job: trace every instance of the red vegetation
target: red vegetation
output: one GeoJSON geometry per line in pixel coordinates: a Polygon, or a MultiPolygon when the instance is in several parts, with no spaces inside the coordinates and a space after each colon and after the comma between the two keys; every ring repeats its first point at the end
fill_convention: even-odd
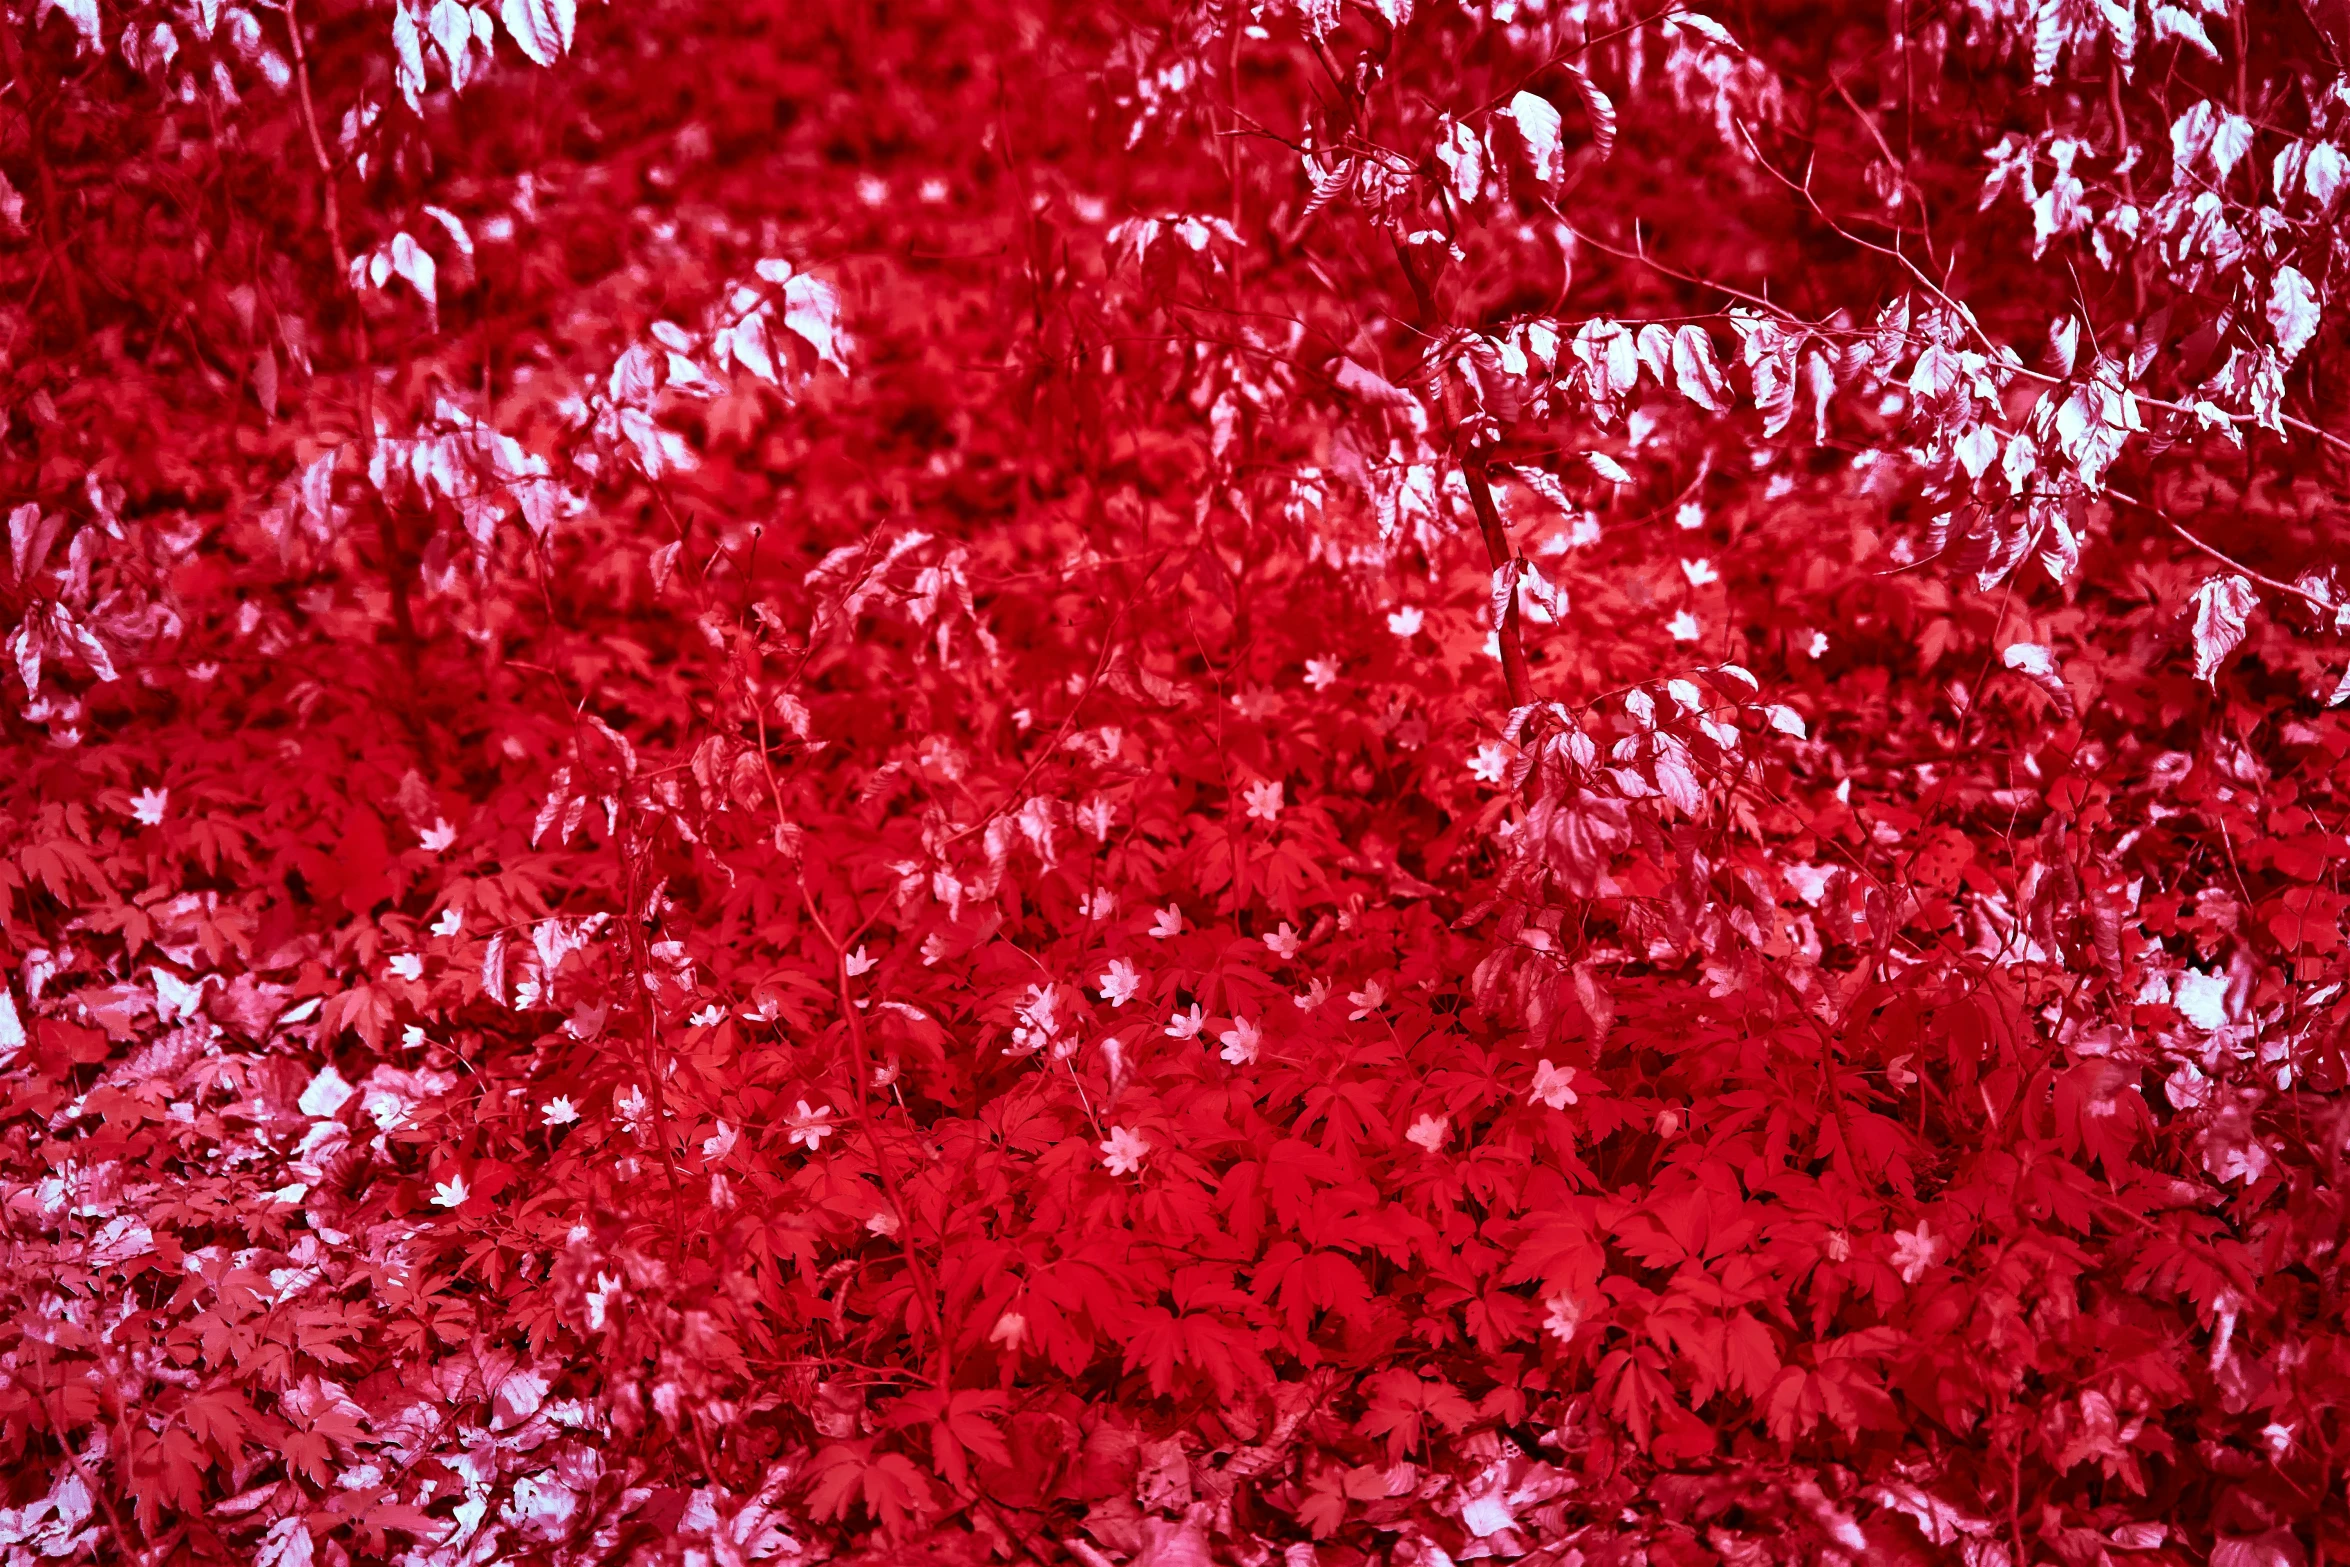
{"type": "Polygon", "coordinates": [[[2341,583],[2345,106],[2338,11],[2276,4],[1624,5],[1623,0],[780,5],[26,0],[3,19],[7,763],[0,784],[0,1561],[557,1563],[980,1559],[1139,1563],[2307,1563],[2350,1554],[2343,1267],[2350,749],[2341,583]]]}

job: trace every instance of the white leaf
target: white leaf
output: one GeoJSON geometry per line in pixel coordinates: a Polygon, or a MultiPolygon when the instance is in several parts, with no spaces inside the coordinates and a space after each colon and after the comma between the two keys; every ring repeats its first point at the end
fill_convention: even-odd
{"type": "Polygon", "coordinates": [[[1668,30],[1686,29],[1725,48],[1736,49],[1740,47],[1731,33],[1719,22],[1704,14],[1691,12],[1668,17],[1665,24],[1668,30]]]}
{"type": "Polygon", "coordinates": [[[571,48],[576,18],[575,0],[504,0],[502,14],[508,31],[525,55],[538,65],[550,66],[571,48]]]}
{"type": "Polygon", "coordinates": [[[436,266],[431,256],[404,230],[395,235],[388,250],[388,258],[391,271],[409,283],[430,307],[437,309],[436,266]]]}
{"type": "Polygon", "coordinates": [[[1580,91],[1590,120],[1597,158],[1603,162],[1611,155],[1617,136],[1617,115],[1612,101],[1582,71],[1567,65],[1566,70],[1580,91]]]}
{"type": "Polygon", "coordinates": [[[473,33],[471,13],[457,0],[436,0],[427,19],[430,32],[441,50],[448,65],[453,90],[462,92],[469,78],[469,67],[473,33]]]}
{"type": "Polygon", "coordinates": [[[420,99],[426,84],[422,51],[422,34],[414,11],[404,2],[396,7],[393,25],[393,38],[395,49],[395,82],[412,111],[420,109],[420,99]]]}
{"type": "Polygon", "coordinates": [[[838,325],[839,296],[830,284],[802,272],[784,283],[785,327],[809,343],[823,361],[846,373],[838,325]]]}
{"type": "Polygon", "coordinates": [[[1766,711],[1767,719],[1773,729],[1800,740],[1806,738],[1806,729],[1803,719],[1792,709],[1783,705],[1772,705],[1766,711]]]}
{"type": "Polygon", "coordinates": [[[2329,143],[2321,143],[2311,149],[2302,174],[2304,189],[2323,207],[2331,207],[2350,170],[2350,163],[2340,149],[2329,143]]]}
{"type": "Polygon", "coordinates": [[[2215,130],[2210,149],[2210,155],[2220,177],[2224,181],[2251,146],[2254,132],[2250,122],[2241,115],[2229,114],[2221,118],[2215,130]]]}
{"type": "Polygon", "coordinates": [[[2203,28],[2202,21],[2190,13],[2173,5],[2157,4],[2152,7],[2151,18],[2154,37],[2157,42],[2174,39],[2189,45],[2213,61],[2219,61],[2220,55],[2203,28]]]}
{"type": "Polygon", "coordinates": [[[1445,168],[1456,199],[1464,205],[1475,203],[1483,190],[1483,149],[1478,137],[1465,125],[1447,118],[1438,141],[1435,155],[1445,168]]]}
{"type": "Polygon", "coordinates": [[[2040,644],[2016,643],[2006,648],[2002,655],[2003,665],[2027,679],[2049,696],[2062,716],[2068,721],[2076,715],[2075,703],[2063,680],[2059,666],[2051,650],[2040,644]]]}
{"type": "Polygon", "coordinates": [[[441,207],[428,205],[422,210],[439,223],[461,253],[469,259],[474,255],[474,245],[462,221],[453,212],[441,207]]]}
{"type": "Polygon", "coordinates": [[[336,1069],[330,1064],[319,1071],[297,1100],[297,1107],[306,1115],[321,1119],[331,1117],[358,1091],[340,1076],[336,1069]]]}
{"type": "Polygon", "coordinates": [[[2350,669],[2346,669],[2345,673],[2329,698],[2326,705],[2330,708],[2341,706],[2345,701],[2350,701],[2350,669]]]}
{"type": "Polygon", "coordinates": [[[1600,477],[1616,484],[1628,484],[1633,482],[1632,475],[1607,453],[1595,451],[1587,454],[1588,463],[1600,477]]]}
{"type": "Polygon", "coordinates": [[[1722,385],[1720,372],[1715,363],[1710,338],[1702,328],[1691,322],[1682,326],[1673,338],[1673,361],[1676,383],[1681,393],[1711,412],[1722,412],[1720,396],[1722,385]]]}
{"type": "Polygon", "coordinates": [[[2283,361],[2289,365],[2314,336],[2320,323],[2321,313],[2314,287],[2296,268],[2289,265],[2280,268],[2274,277],[2266,311],[2283,361]]]}
{"type": "Polygon", "coordinates": [[[2196,613],[2193,634],[2196,657],[2195,678],[2211,682],[2223,660],[2241,644],[2246,634],[2248,616],[2260,601],[2251,582],[2239,574],[2207,579],[2195,593],[2196,613]]]}
{"type": "Polygon", "coordinates": [[[1546,185],[1556,184],[1563,171],[1562,133],[1563,121],[1560,112],[1544,98],[1530,92],[1519,91],[1503,113],[1515,123],[1533,164],[1536,178],[1546,185]]]}
{"type": "Polygon", "coordinates": [[[27,1043],[27,1036],[11,990],[4,985],[0,985],[0,1069],[5,1069],[27,1043]]]}

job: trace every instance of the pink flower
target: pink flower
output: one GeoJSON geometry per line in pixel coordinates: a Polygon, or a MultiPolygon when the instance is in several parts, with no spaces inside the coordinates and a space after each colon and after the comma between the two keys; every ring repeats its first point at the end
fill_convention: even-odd
{"type": "Polygon", "coordinates": [[[1107,971],[1099,977],[1100,993],[1114,1008],[1121,1007],[1134,997],[1141,988],[1142,978],[1138,970],[1125,959],[1112,960],[1107,971]]]}
{"type": "Polygon", "coordinates": [[[1934,1263],[1943,1245],[1941,1238],[1932,1236],[1926,1221],[1921,1219],[1914,1231],[1896,1231],[1893,1261],[1905,1284],[1914,1285],[1934,1263]]]}
{"type": "Polygon", "coordinates": [[[1134,1132],[1122,1126],[1113,1126],[1109,1138],[1099,1144],[1105,1166],[1113,1176],[1122,1176],[1138,1172],[1145,1157],[1151,1149],[1151,1144],[1134,1132]]]}

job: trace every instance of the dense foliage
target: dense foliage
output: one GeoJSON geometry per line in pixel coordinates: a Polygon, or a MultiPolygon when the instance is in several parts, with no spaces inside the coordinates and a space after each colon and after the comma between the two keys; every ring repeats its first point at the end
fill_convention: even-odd
{"type": "Polygon", "coordinates": [[[0,1561],[497,1563],[1036,1559],[1142,1563],[2318,1563],[2350,1553],[2350,1326],[2344,1323],[2350,603],[2342,566],[2350,13],[2320,1],[1896,0],[1882,7],[1622,0],[990,0],[588,9],[560,0],[19,0],[0,21],[7,761],[0,788],[0,1561]]]}

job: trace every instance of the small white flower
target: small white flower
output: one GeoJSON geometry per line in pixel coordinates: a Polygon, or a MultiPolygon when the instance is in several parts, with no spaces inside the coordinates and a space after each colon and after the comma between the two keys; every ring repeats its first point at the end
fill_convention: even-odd
{"type": "Polygon", "coordinates": [[[1900,1273],[1904,1283],[1914,1285],[1934,1262],[1943,1245],[1942,1238],[1931,1236],[1927,1222],[1921,1219],[1914,1231],[1896,1231],[1893,1264],[1900,1273]]]}
{"type": "Polygon", "coordinates": [[[1653,1127],[1660,1138],[1668,1140],[1679,1134],[1682,1126],[1682,1119],[1677,1109],[1667,1108],[1658,1113],[1653,1127]]]}
{"type": "Polygon", "coordinates": [[[823,1138],[832,1134],[835,1129],[830,1123],[831,1107],[813,1107],[803,1099],[797,1102],[796,1111],[787,1119],[789,1130],[788,1140],[791,1145],[803,1145],[812,1152],[817,1150],[823,1138]]]}
{"type": "Polygon", "coordinates": [[[1702,629],[1696,618],[1687,609],[1676,613],[1668,624],[1668,631],[1675,641],[1684,643],[1697,642],[1702,636],[1702,629]]]}
{"type": "Polygon", "coordinates": [[[2263,1428],[2261,1435],[2275,1457],[2283,1457],[2293,1445],[2295,1428],[2290,1425],[2272,1422],[2263,1428]]]}
{"type": "Polygon", "coordinates": [[[1099,922],[1106,922],[1114,916],[1116,905],[1116,895],[1107,889],[1099,889],[1080,896],[1078,905],[1081,918],[1099,922]]]}
{"type": "Polygon", "coordinates": [[[860,945],[854,952],[846,955],[842,962],[846,975],[852,978],[862,976],[876,966],[876,960],[869,956],[865,946],[860,945]]]}
{"type": "Polygon", "coordinates": [[[709,1177],[709,1203],[713,1209],[721,1212],[733,1209],[738,1203],[727,1175],[721,1171],[712,1171],[709,1177]]]}
{"type": "Polygon", "coordinates": [[[1676,512],[1675,519],[1677,526],[1684,530],[1696,530],[1705,524],[1705,514],[1702,505],[1695,500],[1683,501],[1676,512]]]}
{"type": "Polygon", "coordinates": [[[1109,1138],[1099,1144],[1105,1165],[1112,1176],[1122,1176],[1139,1172],[1144,1158],[1151,1149],[1151,1145],[1136,1133],[1122,1126],[1112,1126],[1109,1138]]]}
{"type": "Polygon", "coordinates": [[[1565,1344],[1572,1341],[1584,1315],[1581,1305],[1569,1294],[1561,1292],[1545,1298],[1543,1303],[1549,1313],[1543,1327],[1565,1344]]]}
{"type": "Polygon", "coordinates": [[[1277,957],[1285,961],[1294,958],[1300,949],[1300,935],[1288,922],[1284,921],[1278,926],[1277,930],[1262,937],[1263,944],[1277,957]]]}
{"type": "Polygon", "coordinates": [[[1509,760],[1509,751],[1498,742],[1486,742],[1470,757],[1469,766],[1473,778],[1483,783],[1498,783],[1506,776],[1509,760]]]}
{"type": "Polygon", "coordinates": [[[132,815],[139,824],[147,826],[158,826],[162,823],[168,800],[168,790],[163,788],[151,788],[131,797],[130,804],[132,815]]]}
{"type": "Polygon", "coordinates": [[[1847,1231],[1841,1228],[1832,1228],[1827,1234],[1824,1248],[1826,1256],[1833,1262],[1841,1263],[1849,1260],[1851,1252],[1850,1236],[1847,1231]]]}
{"type": "Polygon", "coordinates": [[[1422,1114],[1405,1133],[1406,1139],[1431,1154],[1437,1152],[1442,1146],[1448,1134],[1449,1116],[1422,1114]]]}
{"type": "Polygon", "coordinates": [[[870,1234],[885,1238],[896,1235],[900,1228],[900,1222],[894,1213],[886,1209],[877,1210],[867,1219],[865,1227],[870,1234]]]}
{"type": "Polygon", "coordinates": [[[452,1209],[459,1207],[468,1199],[469,1192],[461,1173],[452,1175],[446,1182],[436,1183],[432,1200],[435,1205],[452,1209]]]}
{"type": "Polygon", "coordinates": [[[736,1145],[738,1138],[737,1131],[724,1121],[716,1121],[714,1134],[703,1141],[703,1153],[706,1160],[722,1161],[730,1154],[736,1145]]]}
{"type": "Polygon", "coordinates": [[[1197,1037],[1204,1027],[1205,1015],[1201,1006],[1196,1002],[1187,1010],[1173,1013],[1164,1031],[1167,1036],[1179,1040],[1187,1040],[1197,1037]]]}
{"type": "Polygon", "coordinates": [[[1218,1037],[1222,1046],[1221,1057],[1227,1064],[1238,1066],[1253,1064],[1257,1060],[1261,1045],[1261,1034],[1257,1025],[1247,1018],[1236,1016],[1232,1019],[1233,1027],[1220,1033],[1218,1037]]]}
{"type": "Polygon", "coordinates": [[[1126,959],[1115,959],[1099,978],[1101,996],[1115,1008],[1121,1008],[1140,991],[1142,980],[1140,973],[1126,959]]]}
{"type": "Polygon", "coordinates": [[[456,828],[444,819],[436,818],[432,826],[422,831],[419,836],[421,846],[430,853],[439,854],[447,850],[455,842],[456,828]]]}
{"type": "Polygon", "coordinates": [[[453,906],[445,909],[430,928],[433,935],[445,938],[459,934],[463,927],[463,917],[460,911],[453,906]]]}
{"type": "Polygon", "coordinates": [[[1572,1085],[1577,1071],[1571,1066],[1555,1067],[1545,1058],[1538,1061],[1537,1071],[1529,1096],[1529,1101],[1541,1103],[1554,1110],[1580,1102],[1572,1085]]]}
{"type": "Polygon", "coordinates": [[[1247,817],[1271,823],[1275,821],[1283,805],[1283,785],[1278,781],[1261,781],[1248,786],[1245,792],[1247,817]]]}
{"type": "Polygon", "coordinates": [[[1024,1315],[1017,1311],[1007,1309],[999,1317],[990,1332],[989,1341],[994,1344],[999,1344],[1016,1353],[1024,1342],[1028,1326],[1024,1315]]]}
{"type": "Polygon", "coordinates": [[[1893,1058],[1887,1065],[1887,1075],[1895,1091],[1904,1091],[1918,1080],[1918,1074],[1906,1069],[1906,1065],[1915,1054],[1906,1052],[1893,1058]]]}
{"type": "Polygon", "coordinates": [[[422,959],[414,954],[398,954],[387,959],[387,966],[394,975],[404,980],[415,981],[421,979],[422,969],[422,959]]]}
{"type": "Polygon", "coordinates": [[[1339,675],[1339,664],[1337,660],[1328,658],[1307,659],[1305,666],[1305,679],[1308,685],[1318,692],[1325,690],[1337,680],[1339,675]]]}
{"type": "Polygon", "coordinates": [[[1105,798],[1098,795],[1077,810],[1076,819],[1079,827],[1095,836],[1098,842],[1105,842],[1114,821],[1114,806],[1105,798]]]}
{"type": "Polygon", "coordinates": [[[1181,934],[1183,927],[1183,918],[1179,905],[1172,902],[1162,909],[1154,910],[1154,921],[1148,933],[1155,938],[1163,939],[1181,934]]]}
{"type": "Polygon", "coordinates": [[[1292,996],[1293,1003],[1299,1010],[1309,1012],[1317,1009],[1327,1000],[1330,990],[1329,980],[1321,977],[1314,977],[1309,982],[1307,989],[1292,996]]]}
{"type": "Polygon", "coordinates": [[[1810,637],[1806,649],[1808,656],[1816,660],[1824,655],[1829,645],[1829,640],[1824,632],[1814,631],[1810,637]]]}
{"type": "Polygon", "coordinates": [[[1706,558],[1692,560],[1685,559],[1680,562],[1681,571],[1693,587],[1703,587],[1719,581],[1719,574],[1706,558]]]}
{"type": "Polygon", "coordinates": [[[1359,1021],[1367,1019],[1377,1013],[1386,999],[1383,986],[1374,979],[1366,982],[1361,989],[1349,993],[1348,999],[1354,1009],[1350,1013],[1350,1020],[1359,1021]]]}
{"type": "Polygon", "coordinates": [[[712,1027],[723,1021],[725,1015],[723,1010],[714,1003],[705,1005],[690,1015],[688,1022],[691,1027],[712,1027]]]}
{"type": "Polygon", "coordinates": [[[568,1096],[556,1096],[542,1108],[542,1118],[550,1128],[571,1124],[579,1120],[578,1112],[568,1096]]]}
{"type": "Polygon", "coordinates": [[[1388,614],[1386,618],[1389,631],[1399,637],[1408,638],[1418,633],[1424,624],[1424,613],[1416,607],[1406,606],[1388,614]]]}

